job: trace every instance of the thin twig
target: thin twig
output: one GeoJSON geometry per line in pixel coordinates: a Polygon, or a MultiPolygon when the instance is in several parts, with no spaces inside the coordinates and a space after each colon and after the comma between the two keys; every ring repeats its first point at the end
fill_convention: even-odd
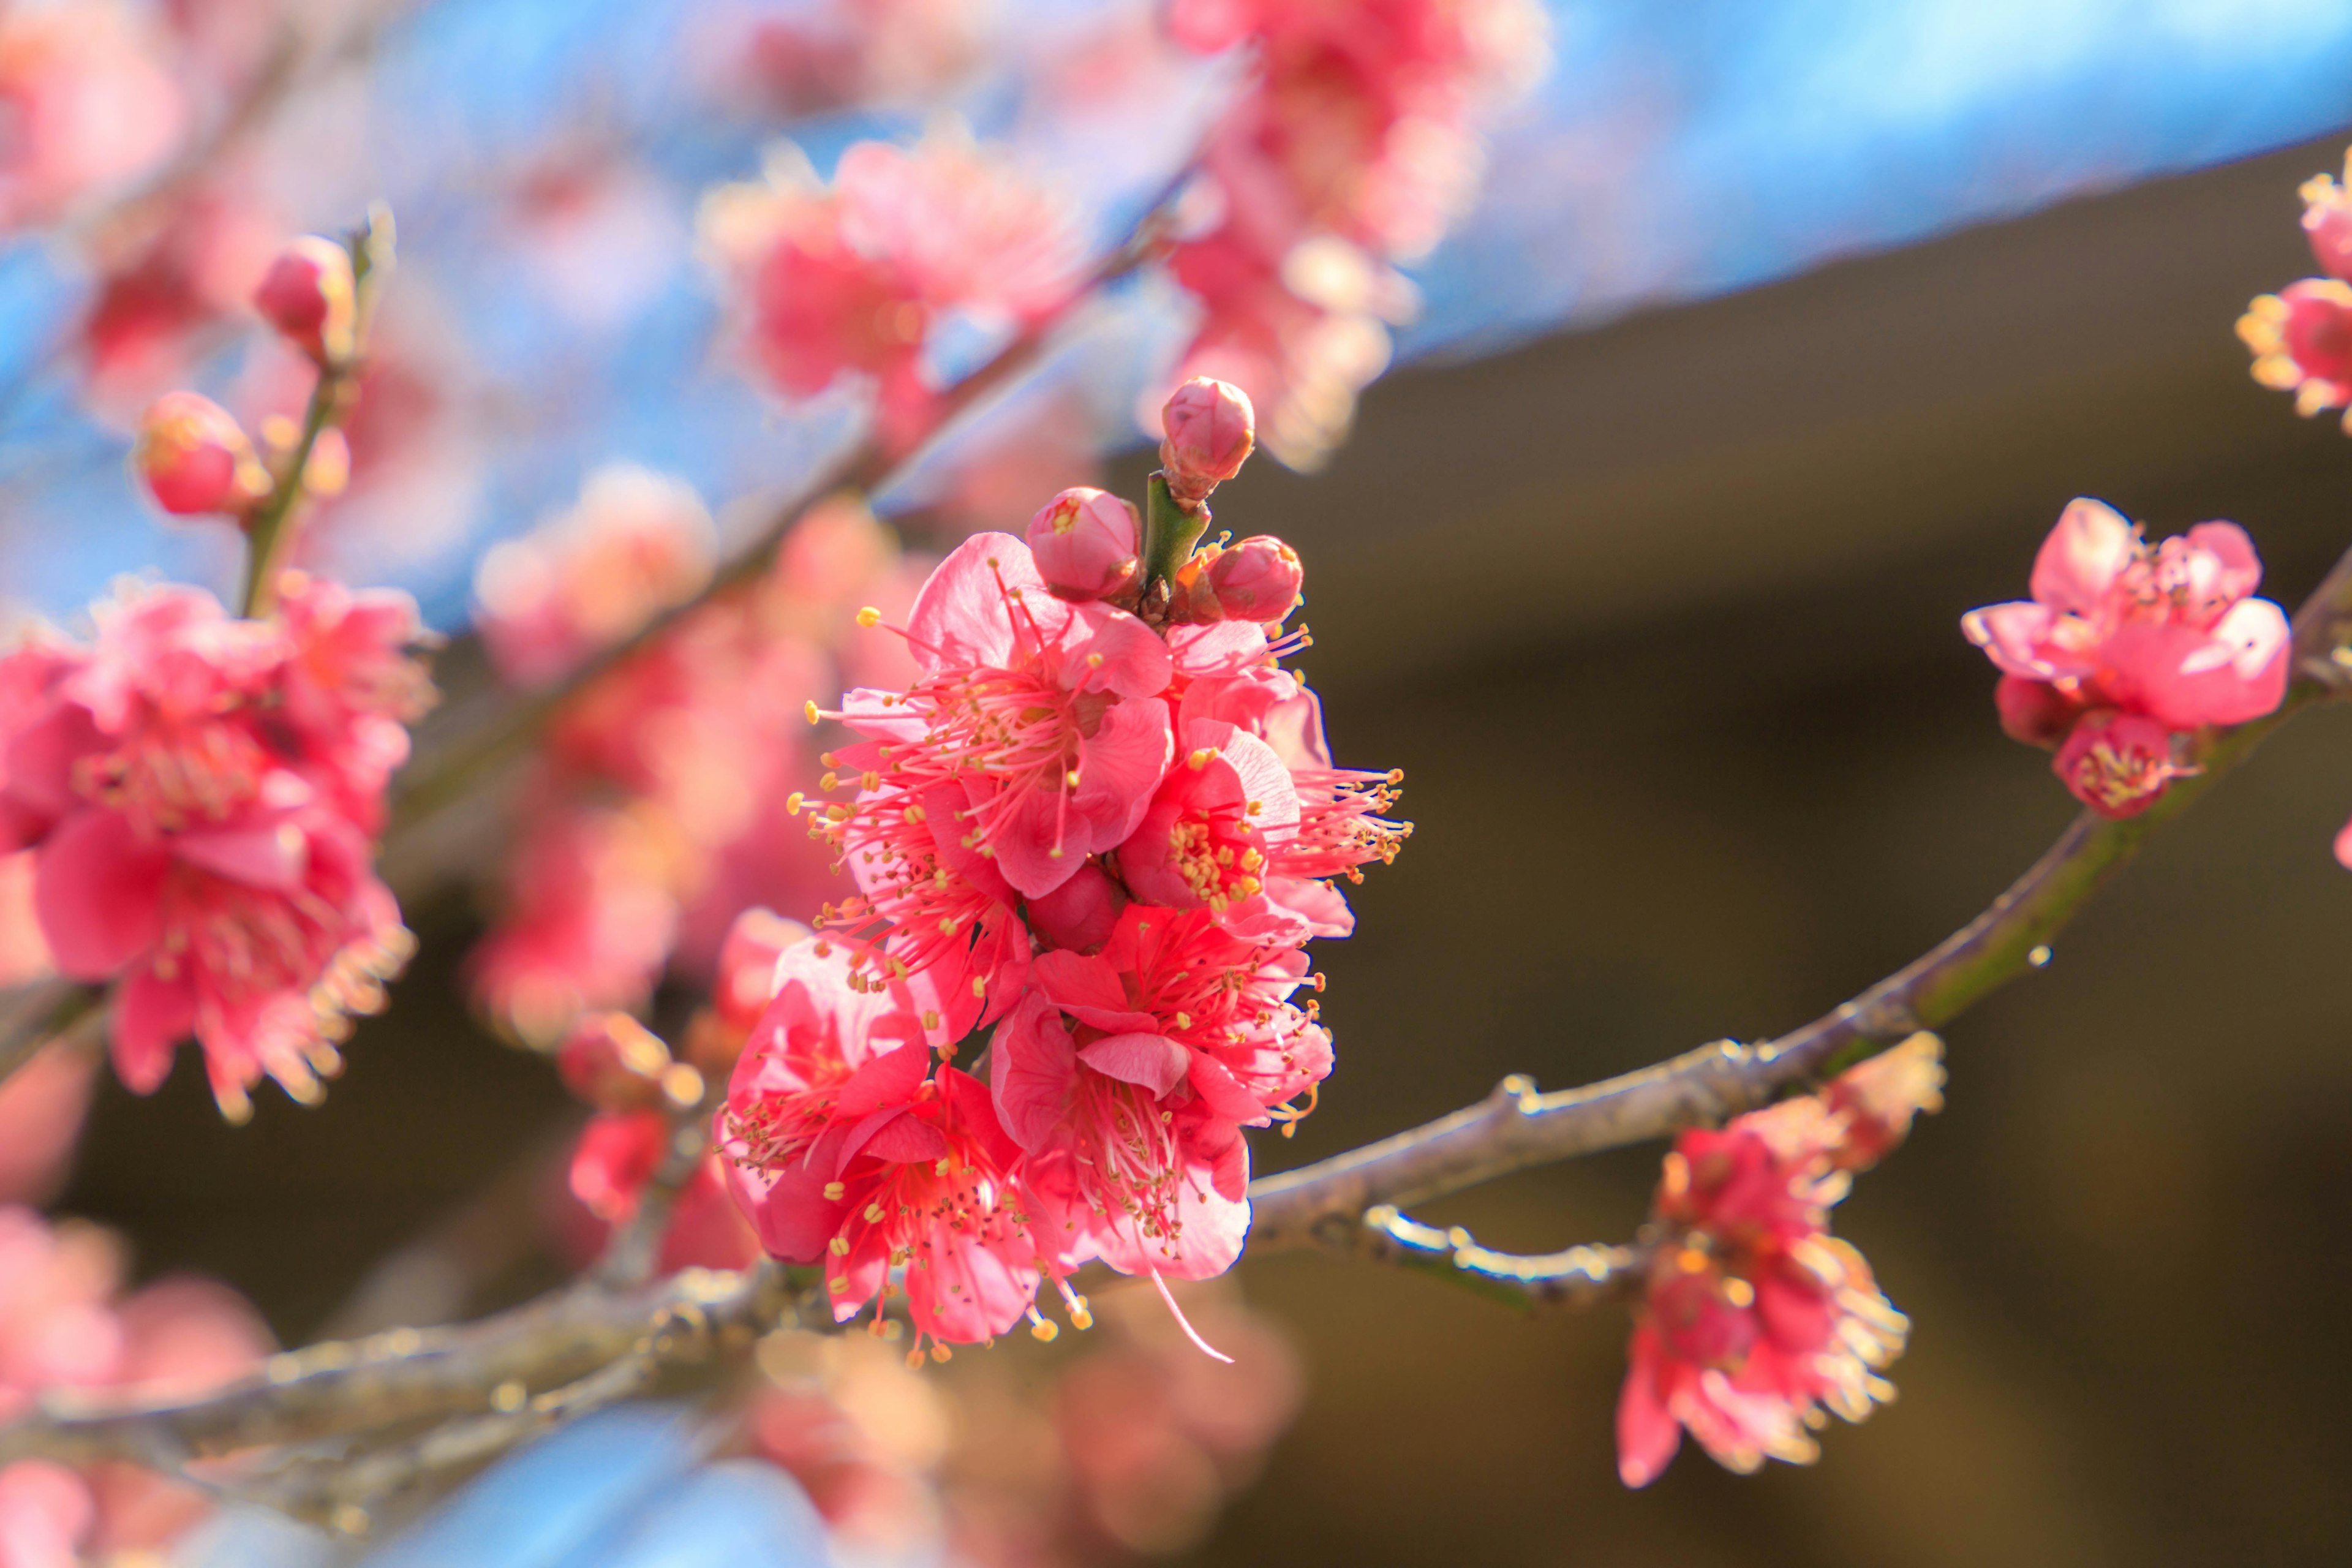
{"type": "Polygon", "coordinates": [[[1507,1253],[1483,1247],[1463,1227],[1438,1228],[1415,1222],[1391,1205],[1378,1205],[1365,1214],[1360,1223],[1365,1235],[1359,1249],[1366,1256],[1461,1285],[1483,1296],[1525,1310],[1553,1306],[1587,1307],[1624,1299],[1639,1290],[1648,1250],[1639,1246],[1578,1246],[1555,1254],[1528,1256],[1507,1253]]]}

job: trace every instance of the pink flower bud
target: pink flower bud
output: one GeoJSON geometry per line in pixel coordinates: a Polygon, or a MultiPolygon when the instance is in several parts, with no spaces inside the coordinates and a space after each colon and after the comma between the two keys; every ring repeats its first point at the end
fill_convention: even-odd
{"type": "Polygon", "coordinates": [[[142,416],[131,455],[131,464],[158,504],[168,513],[183,516],[238,512],[269,489],[269,480],[245,433],[228,411],[193,391],[174,391],[156,400],[142,416]]]}
{"type": "Polygon", "coordinates": [[[2018,675],[2004,675],[1996,686],[1995,698],[2001,728],[2012,739],[2047,750],[2056,747],[2067,735],[2083,711],[2082,705],[2050,683],[2018,675]]]}
{"type": "Polygon", "coordinates": [[[1161,462],[1171,492],[1179,501],[1194,504],[1237,473],[1255,447],[1255,414],[1247,395],[1233,384],[1207,377],[1195,377],[1181,385],[1163,406],[1162,420],[1166,438],[1161,446],[1161,462]]]}
{"type": "Polygon", "coordinates": [[[356,314],[355,283],[350,256],[342,246],[313,235],[297,237],[274,261],[253,297],[256,309],[278,332],[322,363],[337,363],[348,359],[353,352],[356,314]]]}
{"type": "Polygon", "coordinates": [[[1097,489],[1078,487],[1064,490],[1034,516],[1025,533],[1039,574],[1058,591],[1071,597],[1096,598],[1114,594],[1130,583],[1139,568],[1139,526],[1135,508],[1124,500],[1097,489]]]}
{"type": "Polygon", "coordinates": [[[1026,901],[1029,928],[1052,947],[1091,954],[1109,940],[1128,900],[1122,889],[1097,863],[1090,860],[1053,891],[1026,901]]]}
{"type": "Polygon", "coordinates": [[[2172,778],[2194,771],[2175,764],[2172,753],[2173,732],[2154,720],[2137,714],[2094,714],[2078,722],[2053,761],[2053,770],[2073,794],[2102,816],[2119,821],[2140,814],[2163,795],[2172,778]]]}
{"type": "Polygon", "coordinates": [[[1287,544],[1269,535],[1248,537],[1220,553],[1209,568],[1208,578],[1226,618],[1264,623],[1280,622],[1298,604],[1304,570],[1297,555],[1287,544]]]}

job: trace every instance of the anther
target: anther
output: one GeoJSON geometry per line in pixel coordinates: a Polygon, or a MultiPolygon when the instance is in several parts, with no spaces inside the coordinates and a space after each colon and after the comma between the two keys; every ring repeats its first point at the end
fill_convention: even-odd
{"type": "Polygon", "coordinates": [[[881,612],[877,608],[871,605],[861,607],[856,614],[856,623],[861,629],[870,629],[878,625],[881,619],[881,612]]]}

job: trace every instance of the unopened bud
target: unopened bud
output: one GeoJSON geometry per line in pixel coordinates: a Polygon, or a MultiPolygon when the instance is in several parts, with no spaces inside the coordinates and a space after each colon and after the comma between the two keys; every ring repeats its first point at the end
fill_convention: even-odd
{"type": "Polygon", "coordinates": [[[1139,567],[1139,522],[1133,505],[1097,488],[1078,487],[1066,489],[1035,514],[1025,533],[1039,573],[1055,589],[1070,597],[1098,598],[1116,593],[1132,582],[1139,567]]]}
{"type": "Polygon", "coordinates": [[[2134,714],[2092,713],[2078,721],[2053,760],[2053,770],[2074,795],[2100,816],[2112,819],[2126,819],[2143,812],[2166,792],[2171,779],[2191,770],[2179,767],[2173,762],[2173,732],[2152,719],[2134,714]]]}
{"type": "Polygon", "coordinates": [[[293,240],[273,263],[254,295],[256,309],[276,330],[322,364],[337,364],[348,360],[355,350],[356,291],[351,258],[342,246],[319,236],[302,236],[293,240]]]}
{"type": "Polygon", "coordinates": [[[1128,901],[1124,891],[1097,863],[1089,859],[1053,891],[1025,902],[1029,928],[1051,947],[1082,952],[1094,952],[1108,941],[1128,901]]]}
{"type": "Polygon", "coordinates": [[[1248,537],[1221,552],[1208,568],[1208,579],[1226,618],[1265,623],[1281,622],[1299,602],[1304,569],[1297,553],[1286,543],[1269,535],[1248,537]]]}
{"type": "Polygon", "coordinates": [[[157,503],[168,513],[180,516],[237,513],[269,489],[269,479],[243,430],[227,410],[194,392],[174,391],[158,399],[142,416],[131,455],[132,465],[157,503]]]}
{"type": "Polygon", "coordinates": [[[2084,710],[2082,704],[2047,682],[2014,675],[2004,675],[1996,686],[1995,701],[2002,730],[2014,740],[2047,750],[2055,748],[2067,735],[2084,710]]]}
{"type": "Polygon", "coordinates": [[[1249,397],[1237,386],[1208,377],[1195,377],[1181,385],[1163,406],[1161,461],[1171,492],[1180,503],[1199,503],[1219,484],[1234,478],[1255,447],[1255,415],[1249,397]]]}

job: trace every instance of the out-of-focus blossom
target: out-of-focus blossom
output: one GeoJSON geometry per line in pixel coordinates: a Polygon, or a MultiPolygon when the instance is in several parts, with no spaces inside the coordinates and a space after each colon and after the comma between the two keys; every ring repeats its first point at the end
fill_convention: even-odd
{"type": "Polygon", "coordinates": [[[661,612],[688,601],[707,585],[716,566],[718,538],[710,515],[692,486],[674,478],[626,464],[601,468],[587,477],[574,507],[524,536],[503,542],[486,552],[475,574],[476,622],[505,679],[528,688],[559,679],[591,657],[625,639],[661,612]]]}
{"type": "Polygon", "coordinates": [[[88,197],[108,194],[157,168],[180,142],[189,117],[182,87],[162,55],[162,42],[141,14],[114,0],[84,0],[80,4],[13,5],[0,20],[0,111],[8,132],[0,147],[0,228],[13,229],[54,221],[88,197]]]}
{"type": "Polygon", "coordinates": [[[277,217],[263,205],[249,177],[231,169],[195,182],[131,226],[109,229],[94,241],[99,283],[78,330],[85,398],[96,412],[110,421],[126,421],[155,396],[189,380],[204,353],[243,320],[253,292],[284,233],[277,217]]]}
{"type": "Polygon", "coordinates": [[[2153,803],[2176,774],[2168,734],[2250,721],[2276,709],[2288,679],[2290,628],[2278,605],[2251,595],[2261,581],[2262,565],[2244,532],[2233,524],[2210,521],[2150,547],[2136,526],[2099,501],[2080,499],[2069,505],[2037,556],[2032,578],[2032,599],[1976,609],[1962,619],[1963,631],[2005,675],[1997,695],[2004,729],[2019,738],[2062,747],[2057,772],[2077,796],[2109,816],[2129,816],[2153,803]]]}
{"type": "Polygon", "coordinates": [[[159,507],[173,516],[237,514],[268,492],[271,481],[242,428],[227,411],[203,395],[181,390],[165,395],[148,409],[141,422],[131,457],[132,467],[159,507]]]}
{"type": "MultiPolygon", "coordinates": [[[[583,1236],[587,1258],[600,1251],[608,1230],[635,1217],[645,1192],[667,1150],[670,1121],[660,1110],[607,1111],[592,1119],[576,1145],[567,1170],[567,1189],[598,1225],[583,1236]]],[[[677,1191],[655,1262],[664,1274],[687,1268],[737,1268],[747,1267],[760,1257],[760,1242],[727,1193],[716,1156],[705,1156],[677,1191]]]]}
{"type": "Polygon", "coordinates": [[[58,1043],[42,1050],[0,1083],[0,1204],[42,1204],[54,1197],[61,1185],[88,1109],[96,1066],[94,1058],[69,1043],[58,1043]]]}
{"type": "Polygon", "coordinates": [[[1204,157],[1212,216],[1176,250],[1173,273],[1201,301],[1205,316],[1179,374],[1208,374],[1243,385],[1259,405],[1266,445],[1286,462],[1308,466],[1345,435],[1357,393],[1388,363],[1387,324],[1410,313],[1411,294],[1389,264],[1428,250],[1467,196],[1480,171],[1475,121],[1531,82],[1545,52],[1545,18],[1532,0],[1181,0],[1168,9],[1167,26],[1180,44],[1207,53],[1247,44],[1257,54],[1255,83],[1217,126],[1204,157]]]}
{"type": "Polygon", "coordinates": [[[653,170],[604,146],[560,147],[525,170],[503,215],[534,284],[563,315],[584,328],[609,329],[629,321],[665,286],[689,254],[688,218],[682,200],[653,170]]]}
{"type": "MultiPolygon", "coordinates": [[[[2306,416],[2352,405],[2352,285],[2337,279],[2306,279],[2289,285],[2277,294],[2258,296],[2237,323],[2238,334],[2253,354],[2252,375],[2263,386],[2294,393],[2297,412],[2306,416]]],[[[2344,426],[2352,434],[2352,409],[2347,409],[2344,426]]]]}
{"type": "Polygon", "coordinates": [[[1902,1352],[1908,1326],[1880,1292],[1859,1252],[1828,1234],[1828,1209],[1846,1194],[1850,1172],[1866,1167],[1901,1141],[1916,1113],[1941,1107],[1939,1045],[1924,1033],[1843,1076],[1822,1091],[1736,1119],[1721,1131],[1685,1131],[1667,1156],[1647,1237],[1653,1250],[1617,1416],[1620,1472],[1627,1486],[1646,1486],[1664,1470],[1686,1429],[1727,1468],[1749,1472],[1768,1458],[1809,1463],[1819,1452],[1811,1434],[1826,1411],[1857,1421],[1894,1394],[1879,1372],[1902,1352]]]}
{"type": "MultiPolygon", "coordinates": [[[[2306,206],[2301,221],[2316,259],[2325,271],[2338,279],[2352,278],[2352,193],[2335,178],[2323,174],[2307,181],[2299,192],[2306,206]]],[[[2347,177],[2352,177],[2352,153],[2347,153],[2347,177]]]]}
{"type": "Polygon", "coordinates": [[[794,399],[814,396],[848,374],[871,389],[883,441],[902,451],[929,433],[943,389],[925,363],[924,348],[940,319],[955,313],[1013,325],[1039,321],[1065,301],[1076,285],[1078,255],[1070,216],[1062,205],[990,157],[961,132],[935,132],[913,148],[860,142],[844,153],[831,182],[822,182],[796,148],[779,149],[762,183],[725,186],[706,197],[699,224],[706,253],[725,279],[749,357],[781,393],[794,399]]]}
{"type": "MultiPolygon", "coordinates": [[[[269,1347],[268,1335],[248,1306],[222,1287],[192,1279],[167,1279],[118,1300],[124,1270],[120,1247],[97,1228],[69,1222],[54,1227],[26,1209],[0,1206],[0,1421],[23,1414],[39,1395],[53,1390],[121,1389],[167,1400],[197,1394],[248,1370],[269,1347]]],[[[37,1459],[0,1468],[0,1561],[14,1568],[70,1568],[87,1553],[129,1552],[160,1547],[205,1511],[195,1494],[149,1474],[110,1468],[86,1473],[37,1459]]]]}
{"type": "Polygon", "coordinates": [[[225,1112],[243,1116],[249,1087],[267,1072],[299,1099],[315,1099],[350,1016],[382,1005],[382,980],[403,963],[412,943],[371,864],[383,794],[429,689],[406,653],[420,633],[414,605],[395,593],[361,594],[289,573],[279,586],[283,614],[263,622],[234,619],[200,589],[132,589],[95,609],[99,636],[89,647],[35,638],[0,660],[6,765],[0,790],[16,844],[37,851],[35,910],[59,971],[78,980],[118,982],[110,1008],[114,1062],[125,1083],[142,1093],[162,1082],[178,1040],[194,1034],[225,1112]]]}
{"type": "Polygon", "coordinates": [[[831,0],[776,15],[772,7],[739,7],[721,13],[704,31],[704,47],[713,57],[711,73],[721,94],[753,113],[791,119],[853,104],[905,101],[936,93],[978,64],[999,8],[992,0],[831,0]]]}

